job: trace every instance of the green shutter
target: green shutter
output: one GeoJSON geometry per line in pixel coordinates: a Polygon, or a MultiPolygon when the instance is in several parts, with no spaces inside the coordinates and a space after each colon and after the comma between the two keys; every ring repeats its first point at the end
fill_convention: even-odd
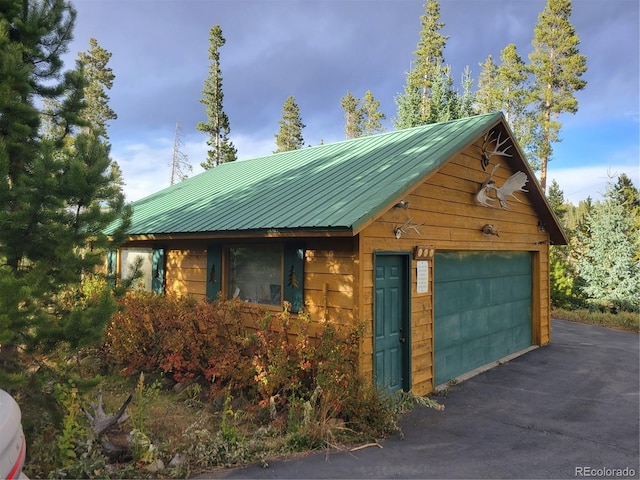
{"type": "Polygon", "coordinates": [[[292,312],[298,312],[303,306],[304,280],[304,248],[300,245],[285,245],[284,254],[284,300],[288,302],[292,305],[292,312]]]}
{"type": "Polygon", "coordinates": [[[221,289],[222,254],[222,246],[213,244],[208,246],[207,251],[207,261],[206,284],[206,295],[208,299],[212,301],[216,300],[221,289]]]}
{"type": "Polygon", "coordinates": [[[116,284],[117,266],[117,250],[109,250],[107,253],[107,283],[110,288],[115,288],[116,284]]]}
{"type": "Polygon", "coordinates": [[[159,294],[164,293],[165,265],[165,248],[157,248],[153,250],[152,259],[152,291],[159,294]]]}

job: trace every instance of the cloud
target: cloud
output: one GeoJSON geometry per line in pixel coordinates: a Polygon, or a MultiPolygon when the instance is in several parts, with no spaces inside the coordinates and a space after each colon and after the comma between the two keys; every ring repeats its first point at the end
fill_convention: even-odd
{"type": "Polygon", "coordinates": [[[549,168],[547,185],[550,186],[553,179],[557,182],[564,195],[565,200],[575,205],[590,196],[593,200],[600,200],[606,191],[607,184],[611,182],[615,184],[617,181],[617,176],[624,173],[630,178],[636,187],[640,184],[640,167],[637,165],[620,164],[616,165],[612,165],[608,167],[600,166],[595,166],[568,168],[549,168]]]}
{"type": "MultiPolygon", "coordinates": [[[[220,24],[227,41],[221,52],[225,112],[229,115],[232,139],[241,159],[270,154],[275,148],[275,138],[285,99],[292,94],[300,107],[305,143],[313,145],[344,140],[344,120],[339,100],[349,91],[360,99],[368,88],[381,103],[388,129],[396,112],[395,95],[402,91],[419,37],[424,0],[357,0],[343,1],[237,0],[231,1],[169,0],[158,2],[97,0],[75,2],[78,14],[75,38],[64,64],[72,66],[78,51],[86,51],[91,36],[113,54],[110,63],[117,78],[110,93],[111,105],[119,116],[109,129],[114,155],[123,169],[129,199],[139,198],[168,184],[175,122],[182,123],[189,157],[195,171],[206,156],[206,137],[194,129],[198,121],[206,120],[204,107],[199,101],[208,69],[208,32],[213,25],[220,24]]],[[[639,8],[637,0],[583,0],[573,2],[572,22],[581,41],[579,51],[587,57],[587,88],[577,93],[579,112],[575,115],[563,115],[562,142],[554,146],[553,172],[568,172],[560,184],[567,192],[582,191],[595,197],[602,193],[574,183],[585,167],[599,168],[604,177],[609,164],[623,166],[638,159],[639,8]]],[[[441,20],[449,39],[443,54],[458,88],[463,68],[468,65],[477,83],[481,63],[490,53],[497,62],[502,49],[515,42],[519,54],[527,63],[534,28],[547,0],[441,0],[441,20]]]]}

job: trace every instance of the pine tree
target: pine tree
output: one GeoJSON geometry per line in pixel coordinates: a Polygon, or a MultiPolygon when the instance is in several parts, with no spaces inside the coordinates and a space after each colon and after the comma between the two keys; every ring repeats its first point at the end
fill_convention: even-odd
{"type": "Polygon", "coordinates": [[[564,194],[556,180],[554,178],[547,194],[547,198],[552,209],[563,226],[565,225],[565,219],[568,209],[567,205],[564,198],[564,194]]]}
{"type": "MultiPolygon", "coordinates": [[[[575,281],[576,273],[570,258],[570,250],[569,246],[563,245],[552,245],[550,248],[550,275],[551,301],[554,306],[565,308],[570,308],[575,301],[577,295],[575,281]]],[[[564,198],[564,195],[557,182],[553,180],[547,196],[549,203],[561,224],[564,226],[565,218],[568,210],[568,206],[564,198]]],[[[572,233],[565,228],[565,232],[570,238],[572,233]]]]}
{"type": "Polygon", "coordinates": [[[205,107],[208,122],[198,122],[196,128],[209,136],[207,143],[209,147],[207,159],[200,165],[206,170],[212,168],[220,164],[237,160],[237,150],[229,139],[230,129],[228,117],[223,109],[223,99],[222,78],[220,64],[220,48],[226,44],[220,25],[215,25],[210,30],[209,38],[210,44],[209,50],[210,70],[202,92],[203,97],[200,101],[205,107]]]}
{"type": "Polygon", "coordinates": [[[363,99],[361,100],[355,97],[349,92],[341,99],[341,103],[345,116],[345,131],[347,139],[357,138],[363,136],[367,136],[384,131],[381,121],[386,118],[385,114],[379,111],[380,101],[375,100],[373,93],[369,90],[367,90],[363,99]]]}
{"type": "Polygon", "coordinates": [[[476,105],[480,114],[484,114],[501,110],[500,101],[500,92],[497,85],[498,68],[493,59],[492,55],[488,55],[484,63],[480,63],[481,70],[478,82],[478,87],[475,96],[476,105]]]}
{"type": "Polygon", "coordinates": [[[628,217],[624,207],[616,196],[614,187],[609,183],[603,201],[596,203],[587,218],[585,231],[577,231],[577,270],[585,283],[583,291],[591,303],[600,308],[615,311],[622,309],[636,310],[640,309],[640,262],[636,257],[640,244],[640,238],[634,234],[634,218],[628,217]]]}
{"type": "Polygon", "coordinates": [[[463,118],[479,114],[475,107],[475,95],[472,90],[474,81],[471,76],[471,72],[469,66],[466,66],[463,72],[461,84],[463,91],[462,95],[458,99],[458,110],[455,118],[463,118]]]}
{"type": "Polygon", "coordinates": [[[79,53],[79,59],[82,63],[88,83],[84,93],[87,105],[83,115],[84,118],[94,130],[96,134],[108,140],[107,129],[107,121],[117,119],[117,114],[113,111],[109,105],[109,97],[106,91],[112,88],[115,76],[111,68],[107,66],[112,54],[100,46],[95,38],[89,39],[90,49],[86,52],[79,53]]]}
{"type": "Polygon", "coordinates": [[[362,116],[362,134],[366,136],[382,132],[384,129],[381,122],[386,119],[386,115],[382,112],[379,111],[380,101],[375,99],[373,93],[369,90],[367,90],[362,100],[362,105],[360,109],[362,116]]]}
{"type": "Polygon", "coordinates": [[[415,51],[411,71],[407,73],[404,93],[396,95],[397,117],[394,121],[395,128],[405,128],[425,124],[432,115],[430,111],[430,101],[432,85],[439,75],[444,59],[443,51],[449,37],[441,34],[440,30],[444,27],[444,23],[440,22],[440,7],[437,0],[427,0],[425,4],[425,13],[420,17],[421,25],[420,37],[415,51]]]}
{"type": "Polygon", "coordinates": [[[304,141],[302,131],[305,126],[302,122],[299,108],[293,96],[289,96],[286,100],[283,106],[282,118],[278,122],[280,126],[278,133],[274,135],[276,139],[277,148],[274,153],[282,152],[299,149],[304,146],[304,141]]]}
{"type": "Polygon", "coordinates": [[[501,51],[501,65],[495,65],[490,55],[482,66],[483,68],[481,73],[477,95],[478,103],[481,113],[488,113],[492,111],[502,111],[518,142],[525,152],[534,171],[540,168],[534,156],[529,154],[534,143],[538,132],[534,117],[530,108],[531,94],[528,68],[521,59],[514,44],[510,44],[501,51]]]}
{"type": "Polygon", "coordinates": [[[419,87],[407,83],[404,88],[404,93],[396,95],[394,99],[397,107],[397,116],[392,120],[393,124],[396,129],[402,129],[409,128],[425,124],[426,122],[422,117],[421,113],[422,99],[422,94],[419,87]]]}
{"type": "Polygon", "coordinates": [[[457,114],[459,110],[457,93],[453,87],[453,80],[450,74],[450,66],[442,67],[438,66],[435,70],[434,76],[431,85],[431,91],[429,115],[425,123],[434,123],[450,121],[457,118],[457,114]]]}
{"type": "Polygon", "coordinates": [[[360,137],[362,134],[362,112],[360,108],[360,100],[353,96],[350,91],[341,99],[341,106],[344,112],[345,122],[345,131],[346,139],[351,139],[360,137]]]}
{"type": "Polygon", "coordinates": [[[552,156],[552,143],[560,140],[559,135],[561,124],[558,117],[563,113],[577,113],[578,103],[573,93],[586,87],[586,82],[580,78],[587,70],[586,57],[580,54],[578,49],[579,39],[570,21],[570,17],[572,9],[571,0],[548,0],[545,8],[539,15],[532,42],[534,49],[529,56],[530,66],[534,79],[532,90],[536,113],[536,121],[541,127],[540,139],[536,141],[535,154],[540,164],[540,185],[546,190],[547,174],[547,166],[552,156]]]}
{"type": "Polygon", "coordinates": [[[90,82],[80,61],[75,69],[64,72],[62,58],[71,40],[76,14],[71,4],[64,0],[39,1],[11,0],[4,3],[0,15],[0,93],[0,130],[3,134],[0,144],[0,281],[0,342],[3,354],[12,351],[11,345],[40,346],[65,341],[77,346],[99,337],[113,305],[106,289],[98,297],[64,303],[65,294],[79,289],[81,279],[102,264],[104,249],[109,246],[109,239],[103,233],[108,224],[121,219],[120,238],[131,213],[125,206],[118,173],[109,157],[109,146],[85,118],[85,89],[90,82]],[[54,128],[51,135],[40,135],[41,119],[45,102],[49,100],[48,116],[54,128]],[[68,328],[81,323],[92,331],[92,339],[78,337],[85,328],[73,331],[68,328]]]}
{"type": "MultiPolygon", "coordinates": [[[[618,176],[618,180],[614,188],[614,192],[613,193],[615,201],[622,205],[625,212],[625,216],[634,220],[631,235],[636,237],[640,237],[640,190],[634,186],[632,181],[629,176],[623,173],[618,176]]],[[[634,255],[635,260],[640,260],[640,249],[634,255]]]]}
{"type": "Polygon", "coordinates": [[[535,156],[529,154],[539,129],[532,112],[529,107],[531,97],[530,74],[528,68],[524,63],[519,55],[515,44],[509,44],[501,51],[501,63],[497,70],[497,85],[501,93],[500,98],[501,108],[519,144],[523,149],[533,170],[537,171],[539,167],[535,160],[535,156]]]}

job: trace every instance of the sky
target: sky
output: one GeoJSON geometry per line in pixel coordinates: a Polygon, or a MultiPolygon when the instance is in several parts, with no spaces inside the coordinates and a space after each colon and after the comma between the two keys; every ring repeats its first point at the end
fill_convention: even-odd
{"type": "MultiPolygon", "coordinates": [[[[219,24],[227,43],[220,49],[225,111],[230,119],[230,139],[237,148],[239,161],[269,154],[276,149],[275,139],[286,98],[293,95],[301,111],[305,144],[315,145],[345,140],[344,119],[339,100],[349,91],[359,99],[370,89],[387,118],[383,125],[390,131],[396,112],[395,96],[402,92],[419,38],[425,0],[71,0],[78,13],[74,38],[64,62],[71,69],[79,52],[87,51],[92,37],[112,55],[109,65],[116,77],[109,94],[111,107],[119,117],[108,124],[112,157],[122,168],[127,200],[134,201],[170,185],[176,125],[182,129],[180,150],[194,168],[189,177],[203,171],[199,164],[206,159],[206,135],[196,130],[196,123],[208,120],[201,101],[203,85],[209,73],[209,29],[219,24]]],[[[561,114],[561,142],[554,144],[548,179],[557,181],[567,200],[575,204],[587,198],[600,199],[610,178],[625,172],[640,189],[640,123],[639,119],[640,3],[636,0],[573,0],[571,21],[580,39],[579,52],[587,57],[586,88],[576,93],[580,110],[575,114],[561,114]]],[[[463,70],[468,65],[477,84],[481,64],[490,55],[499,63],[500,53],[511,42],[527,64],[535,26],[547,0],[440,0],[440,19],[445,25],[441,32],[449,37],[443,54],[458,88],[463,70]]]]}

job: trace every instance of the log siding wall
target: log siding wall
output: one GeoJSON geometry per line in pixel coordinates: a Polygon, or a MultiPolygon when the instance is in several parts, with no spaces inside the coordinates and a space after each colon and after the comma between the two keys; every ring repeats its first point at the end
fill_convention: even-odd
{"type": "MultiPolygon", "coordinates": [[[[526,193],[516,193],[521,202],[510,198],[509,211],[499,207],[492,208],[476,205],[475,196],[497,162],[501,164],[493,177],[498,187],[517,170],[511,168],[509,160],[501,157],[492,160],[486,171],[481,168],[479,141],[456,155],[442,168],[401,199],[409,202],[409,209],[391,208],[361,232],[362,276],[363,301],[361,317],[368,327],[363,341],[362,356],[362,370],[367,377],[373,378],[373,259],[376,251],[412,252],[415,246],[434,246],[436,250],[493,251],[524,251],[532,253],[533,269],[533,342],[541,346],[549,342],[549,294],[548,233],[538,230],[538,216],[526,193]],[[407,227],[399,240],[394,237],[394,229],[408,221],[420,232],[407,227]],[[491,224],[499,231],[499,236],[484,234],[481,230],[485,224],[491,224]]],[[[433,390],[433,295],[434,261],[429,259],[429,293],[417,294],[416,275],[417,262],[413,259],[411,267],[411,344],[412,390],[421,396],[433,390]]]]}

